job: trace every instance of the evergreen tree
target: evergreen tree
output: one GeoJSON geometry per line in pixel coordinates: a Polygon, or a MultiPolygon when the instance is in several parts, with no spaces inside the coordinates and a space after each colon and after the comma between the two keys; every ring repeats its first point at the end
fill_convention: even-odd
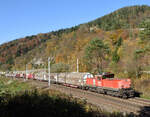
{"type": "Polygon", "coordinates": [[[120,58],[118,54],[117,53],[117,49],[115,49],[115,50],[112,54],[112,61],[116,63],[120,60],[120,58]]]}
{"type": "Polygon", "coordinates": [[[93,68],[91,69],[96,68],[96,71],[101,71],[102,73],[103,69],[103,61],[106,60],[106,56],[107,56],[109,52],[109,48],[106,44],[105,45],[103,41],[97,38],[96,38],[92,40],[91,40],[85,50],[85,57],[87,61],[87,63],[93,68]]]}
{"type": "Polygon", "coordinates": [[[142,22],[139,26],[141,31],[140,32],[140,36],[141,40],[145,41],[144,40],[150,41],[150,19],[147,19],[143,21],[142,22]]]}

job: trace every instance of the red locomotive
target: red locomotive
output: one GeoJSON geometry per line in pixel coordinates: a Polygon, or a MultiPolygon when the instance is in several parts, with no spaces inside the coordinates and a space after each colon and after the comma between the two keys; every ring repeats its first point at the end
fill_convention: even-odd
{"type": "Polygon", "coordinates": [[[100,93],[101,93],[105,94],[119,97],[123,98],[134,97],[134,91],[131,87],[131,80],[129,79],[118,79],[114,78],[114,74],[108,73],[104,73],[100,75],[96,75],[95,77],[87,78],[86,81],[86,85],[83,87],[86,89],[100,93]]]}

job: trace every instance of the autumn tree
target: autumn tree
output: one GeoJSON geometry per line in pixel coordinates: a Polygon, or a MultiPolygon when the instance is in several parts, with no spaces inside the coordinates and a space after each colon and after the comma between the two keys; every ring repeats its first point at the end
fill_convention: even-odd
{"type": "Polygon", "coordinates": [[[118,52],[119,47],[122,45],[122,38],[121,37],[117,40],[119,41],[116,41],[115,49],[112,53],[112,61],[116,63],[120,60],[120,57],[117,52],[118,52]]]}
{"type": "Polygon", "coordinates": [[[56,72],[57,73],[64,72],[68,72],[70,68],[71,67],[67,64],[61,63],[56,63],[58,64],[53,64],[51,68],[51,72],[56,72]]]}
{"type": "Polygon", "coordinates": [[[104,43],[101,39],[96,38],[92,40],[91,40],[85,49],[85,56],[87,64],[94,70],[96,70],[96,72],[102,72],[103,70],[103,64],[106,59],[107,54],[108,56],[109,51],[109,47],[105,44],[104,43]]]}

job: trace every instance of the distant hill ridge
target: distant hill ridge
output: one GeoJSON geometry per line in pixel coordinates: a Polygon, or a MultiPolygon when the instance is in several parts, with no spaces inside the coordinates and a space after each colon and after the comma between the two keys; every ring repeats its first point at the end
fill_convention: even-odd
{"type": "Polygon", "coordinates": [[[88,23],[87,24],[87,25],[92,26],[97,26],[102,29],[107,30],[114,30],[122,28],[124,29],[126,28],[130,28],[130,26],[135,27],[133,28],[138,27],[139,23],[144,19],[150,17],[150,7],[146,5],[141,5],[143,6],[137,6],[125,7],[115,11],[109,14],[95,20],[88,23]]]}

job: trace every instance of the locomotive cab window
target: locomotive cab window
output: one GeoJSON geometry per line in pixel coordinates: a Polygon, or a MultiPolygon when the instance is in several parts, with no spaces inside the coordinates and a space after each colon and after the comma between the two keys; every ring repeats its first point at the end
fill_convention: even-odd
{"type": "Polygon", "coordinates": [[[109,79],[114,78],[114,74],[107,74],[102,76],[103,79],[109,78],[111,78],[109,79]]]}

